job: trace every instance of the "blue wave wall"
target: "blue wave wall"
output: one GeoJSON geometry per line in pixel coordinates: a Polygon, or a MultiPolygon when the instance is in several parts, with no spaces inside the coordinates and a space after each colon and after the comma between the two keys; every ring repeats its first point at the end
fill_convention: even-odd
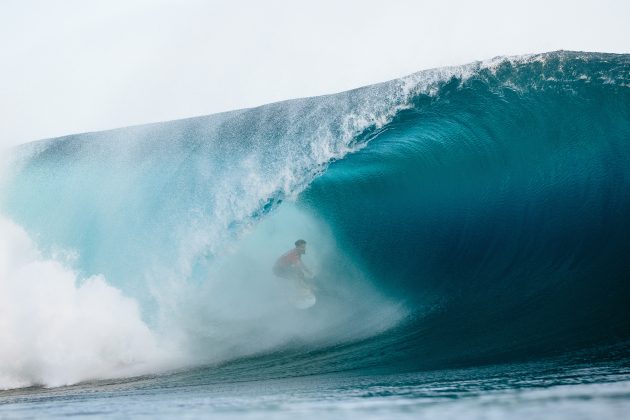
{"type": "Polygon", "coordinates": [[[516,357],[524,358],[596,344],[622,342],[630,338],[630,315],[627,304],[630,293],[630,120],[629,60],[627,56],[560,54],[548,54],[545,61],[517,65],[504,61],[494,71],[482,70],[466,80],[454,78],[442,84],[437,94],[414,96],[411,108],[398,113],[391,123],[371,133],[368,147],[334,164],[300,198],[334,227],[335,237],[380,280],[379,285],[403,299],[421,304],[429,295],[443,299],[443,308],[433,315],[415,320],[388,351],[414,366],[432,366],[438,361],[458,363],[516,357]]]}

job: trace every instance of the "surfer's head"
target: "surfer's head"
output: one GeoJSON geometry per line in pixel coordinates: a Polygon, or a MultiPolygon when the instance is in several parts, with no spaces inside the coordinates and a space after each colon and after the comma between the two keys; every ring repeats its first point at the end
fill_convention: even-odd
{"type": "Polygon", "coordinates": [[[295,247],[300,250],[303,255],[305,253],[306,241],[302,239],[298,239],[295,243],[295,247]]]}

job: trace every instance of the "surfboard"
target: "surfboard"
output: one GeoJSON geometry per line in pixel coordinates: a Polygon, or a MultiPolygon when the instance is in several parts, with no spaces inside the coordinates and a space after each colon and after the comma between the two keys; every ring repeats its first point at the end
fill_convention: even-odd
{"type": "Polygon", "coordinates": [[[297,308],[302,310],[307,309],[311,307],[315,304],[317,300],[315,295],[311,289],[306,284],[302,283],[297,283],[295,293],[292,300],[293,305],[297,308]]]}

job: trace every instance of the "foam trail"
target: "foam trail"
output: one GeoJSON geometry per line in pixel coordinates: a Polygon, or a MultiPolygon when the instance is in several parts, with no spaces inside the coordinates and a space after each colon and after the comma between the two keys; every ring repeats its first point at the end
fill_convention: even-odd
{"type": "Polygon", "coordinates": [[[56,386],[70,384],[91,379],[135,375],[153,370],[165,360],[165,353],[159,346],[155,336],[141,319],[137,304],[107,283],[101,275],[82,279],[58,258],[45,258],[22,228],[4,217],[0,218],[0,390],[35,385],[56,386]]]}

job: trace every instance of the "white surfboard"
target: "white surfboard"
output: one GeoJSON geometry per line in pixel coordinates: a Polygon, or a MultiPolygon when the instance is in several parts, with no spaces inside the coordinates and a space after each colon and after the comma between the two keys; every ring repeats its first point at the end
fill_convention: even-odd
{"type": "Polygon", "coordinates": [[[292,302],[295,307],[299,309],[307,309],[311,307],[315,304],[317,300],[315,295],[312,291],[310,287],[304,283],[300,282],[296,284],[296,289],[293,297],[292,302]]]}

